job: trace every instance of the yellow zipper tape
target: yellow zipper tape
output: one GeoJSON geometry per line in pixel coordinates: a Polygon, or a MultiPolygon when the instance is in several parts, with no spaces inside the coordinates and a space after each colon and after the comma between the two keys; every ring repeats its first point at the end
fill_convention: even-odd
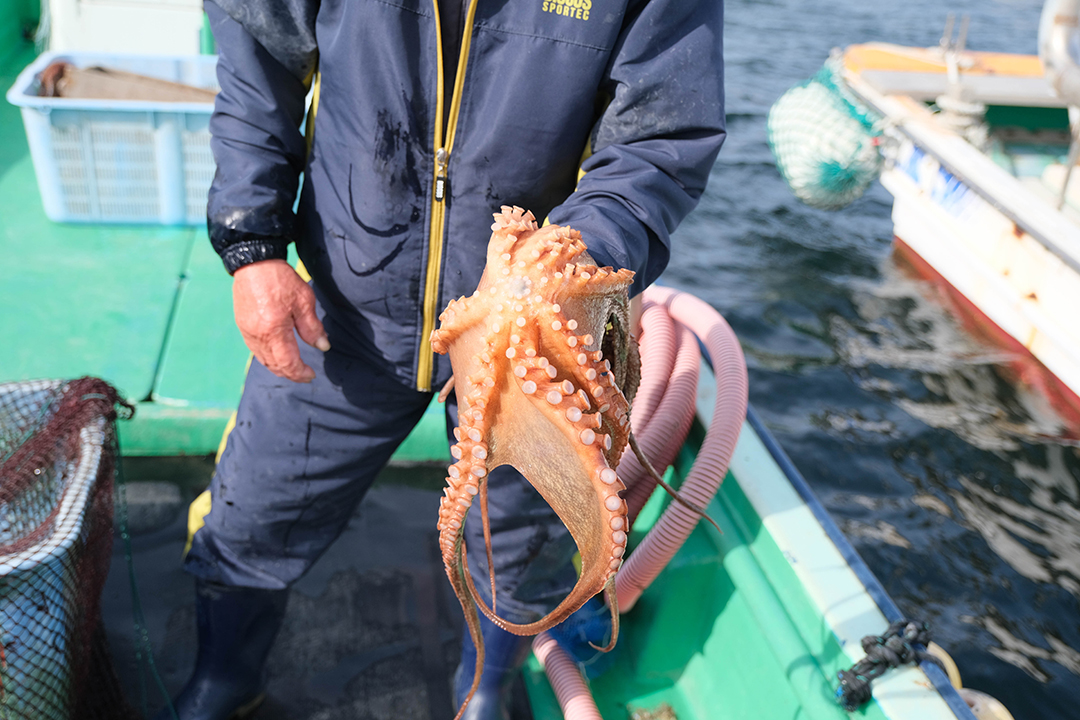
{"type": "MultiPolygon", "coordinates": [[[[445,198],[437,202],[434,198],[434,190],[438,177],[439,166],[437,162],[433,168],[432,189],[432,208],[429,238],[428,259],[423,301],[423,318],[417,367],[417,389],[426,392],[432,391],[433,353],[430,342],[430,336],[435,327],[435,322],[438,311],[438,294],[441,272],[441,260],[445,230],[445,198]]],[[[438,0],[433,0],[436,21],[437,47],[437,70],[438,74],[435,137],[435,151],[445,148],[448,159],[452,150],[460,107],[475,15],[478,0],[471,0],[465,20],[465,32],[462,41],[444,142],[441,120],[443,113],[444,94],[443,81],[442,33],[439,15],[438,0]]]]}

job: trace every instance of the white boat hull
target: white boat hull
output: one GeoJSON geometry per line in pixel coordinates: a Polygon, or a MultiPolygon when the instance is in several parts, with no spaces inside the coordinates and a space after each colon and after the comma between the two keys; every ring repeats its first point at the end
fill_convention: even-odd
{"type": "Polygon", "coordinates": [[[1080,395],[1080,274],[1023,230],[908,139],[898,147],[892,167],[882,174],[882,183],[894,197],[893,218],[896,236],[990,321],[1039,360],[1076,398],[1080,395]]]}
{"type": "Polygon", "coordinates": [[[963,300],[961,304],[981,315],[1000,331],[992,334],[1024,348],[1046,371],[1056,388],[1051,399],[1073,419],[1080,417],[1080,213],[1071,208],[1057,210],[1054,193],[1034,178],[1018,179],[948,127],[918,99],[901,94],[885,94],[857,72],[848,71],[844,77],[852,92],[886,120],[882,149],[886,162],[880,181],[894,197],[893,219],[896,237],[963,300]]]}

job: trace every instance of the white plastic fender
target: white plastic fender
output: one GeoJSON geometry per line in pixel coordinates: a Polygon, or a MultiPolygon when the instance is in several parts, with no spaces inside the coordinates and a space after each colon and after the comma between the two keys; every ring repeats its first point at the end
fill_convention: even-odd
{"type": "Polygon", "coordinates": [[[1044,67],[1045,76],[1058,95],[1070,106],[1080,106],[1080,27],[1077,22],[1080,11],[1080,0],[1047,0],[1044,6],[1039,26],[1039,55],[1044,67]]]}

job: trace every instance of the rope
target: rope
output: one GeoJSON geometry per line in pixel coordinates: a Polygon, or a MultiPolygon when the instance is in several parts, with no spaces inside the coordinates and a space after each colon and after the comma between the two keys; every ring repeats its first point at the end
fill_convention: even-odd
{"type": "MultiPolygon", "coordinates": [[[[146,675],[148,671],[158,691],[164,699],[172,720],[179,720],[176,710],[156,665],[153,650],[137,584],[131,536],[129,531],[126,494],[127,484],[123,469],[123,462],[119,444],[118,433],[114,432],[111,439],[110,449],[115,459],[115,464],[117,484],[115,501],[117,506],[118,530],[123,543],[131,593],[135,659],[138,672],[141,705],[144,718],[149,716],[149,698],[146,675]]],[[[122,405],[129,410],[124,420],[134,416],[134,406],[118,401],[122,405]]]]}
{"type": "Polygon", "coordinates": [[[836,691],[836,700],[846,711],[853,712],[872,698],[871,682],[891,669],[907,664],[916,664],[924,661],[933,662],[944,669],[943,661],[922,649],[932,641],[928,623],[902,620],[890,625],[885,634],[879,636],[867,635],[860,642],[867,655],[850,669],[837,672],[840,683],[836,691]]]}

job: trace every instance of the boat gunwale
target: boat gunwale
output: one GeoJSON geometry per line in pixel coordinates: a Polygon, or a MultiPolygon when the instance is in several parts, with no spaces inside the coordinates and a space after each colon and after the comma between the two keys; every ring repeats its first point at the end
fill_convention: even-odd
{"type": "MultiPolygon", "coordinates": [[[[703,524],[694,532],[709,536],[719,563],[715,571],[726,575],[730,583],[742,590],[743,579],[733,575],[722,540],[736,541],[746,552],[775,599],[796,643],[802,646],[829,696],[833,695],[837,668],[846,669],[865,656],[860,641],[863,635],[884,633],[888,625],[902,617],[896,604],[830,516],[752,406],[748,407],[725,483],[709,508],[726,516],[733,526],[720,537],[703,524]],[[829,635],[807,636],[808,621],[829,635]]],[[[894,720],[977,720],[941,669],[931,663],[896,668],[874,682],[874,698],[857,714],[894,720]]],[[[691,671],[688,687],[678,690],[679,682],[659,687],[617,679],[613,685],[602,676],[593,687],[598,706],[642,709],[677,703],[692,686],[698,671],[691,671]]],[[[673,484],[688,472],[695,452],[710,424],[716,383],[707,354],[702,357],[694,425],[671,471],[673,484]]],[[[529,702],[537,719],[561,717],[558,703],[538,661],[531,657],[525,673],[529,702]]],[[[669,500],[661,494],[652,498],[639,518],[647,528],[658,519],[669,500]]],[[[700,545],[682,563],[674,562],[656,581],[664,585],[666,573],[701,566],[700,545]]],[[[823,705],[810,715],[806,705],[799,716],[822,717],[823,705]]],[[[828,703],[840,716],[847,716],[839,704],[828,703]]],[[[690,717],[720,717],[711,711],[699,714],[690,717]]],[[[633,618],[627,617],[625,630],[630,633],[633,618]]],[[[663,622],[663,610],[654,619],[663,622]]]]}
{"type": "Polygon", "coordinates": [[[920,122],[906,107],[900,110],[888,107],[890,103],[896,104],[901,96],[889,96],[881,94],[855,73],[848,71],[843,76],[851,92],[885,118],[890,130],[901,134],[938,162],[944,169],[1041,245],[1074,272],[1080,274],[1080,229],[1071,228],[1064,219],[1056,221],[1037,218],[1037,207],[1047,205],[1036,198],[1034,202],[1029,202],[1034,196],[1013,177],[971,146],[969,158],[951,158],[922,133],[911,126],[920,122]],[[1014,185],[1009,191],[1015,203],[1008,205],[981,184],[971,179],[972,173],[960,169],[959,162],[985,160],[985,166],[977,169],[980,173],[998,174],[1001,182],[1014,185]],[[1055,233],[1059,234],[1077,246],[1077,252],[1071,252],[1050,236],[1055,233]],[[1034,204],[1036,211],[1026,209],[1034,204]],[[1017,196],[1025,200],[1016,203],[1017,196]],[[1042,227],[1049,224],[1057,227],[1042,227]]]}
{"type": "MultiPolygon", "coordinates": [[[[816,496],[808,483],[775,438],[769,431],[752,405],[748,405],[746,424],[752,429],[782,473],[828,537],[871,599],[889,623],[906,619],[894,601],[816,496]]],[[[975,716],[958,692],[952,685],[945,671],[932,662],[922,661],[918,667],[925,675],[939,695],[958,720],[976,720],[975,716]]]]}
{"type": "MultiPolygon", "coordinates": [[[[866,594],[889,624],[905,618],[884,587],[821,503],[806,480],[761,419],[752,403],[748,403],[743,433],[750,429],[765,449],[781,473],[838,553],[866,594]]],[[[975,715],[951,683],[946,673],[934,663],[923,661],[918,666],[953,716],[959,720],[976,720],[975,715]]],[[[697,421],[708,427],[711,408],[709,401],[715,392],[715,379],[710,358],[702,347],[702,370],[699,383],[697,409],[697,421]]],[[[840,637],[834,624],[829,624],[839,644],[852,659],[858,661],[863,655],[858,637],[840,637]],[[856,652],[847,652],[850,647],[856,652]]],[[[887,691],[874,696],[885,715],[891,718],[897,718],[887,706],[892,704],[887,691]]],[[[729,473],[742,489],[744,485],[736,471],[739,448],[744,442],[741,433],[729,473]]],[[[755,501],[752,493],[745,493],[765,528],[767,516],[755,501]]],[[[876,681],[877,687],[896,679],[899,672],[876,681]]],[[[825,620],[828,608],[818,604],[818,609],[825,620]]],[[[776,543],[777,537],[769,528],[765,529],[776,543]]],[[[789,558],[788,562],[795,573],[795,563],[789,558]]],[[[897,693],[897,697],[904,701],[904,693],[897,693]]],[[[807,597],[813,603],[815,598],[807,597]]]]}

